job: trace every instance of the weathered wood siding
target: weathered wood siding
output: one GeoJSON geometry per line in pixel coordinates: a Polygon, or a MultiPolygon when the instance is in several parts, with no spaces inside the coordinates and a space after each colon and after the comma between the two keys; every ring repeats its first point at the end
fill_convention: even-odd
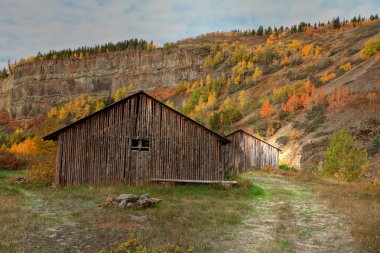
{"type": "Polygon", "coordinates": [[[224,154],[222,150],[223,143],[217,136],[198,125],[182,115],[170,109],[142,93],[134,96],[122,103],[117,104],[107,110],[102,111],[60,132],[58,138],[56,170],[56,182],[61,185],[122,181],[131,185],[141,184],[153,178],[168,179],[209,180],[222,180],[224,176],[224,154]],[[149,140],[149,151],[131,150],[132,138],[140,138],[149,140]]]}
{"type": "Polygon", "coordinates": [[[278,168],[279,156],[279,150],[276,148],[248,134],[243,131],[238,131],[226,137],[232,142],[227,145],[226,150],[226,167],[231,167],[238,170],[239,172],[243,172],[254,168],[258,169],[267,166],[272,166],[278,168]]]}

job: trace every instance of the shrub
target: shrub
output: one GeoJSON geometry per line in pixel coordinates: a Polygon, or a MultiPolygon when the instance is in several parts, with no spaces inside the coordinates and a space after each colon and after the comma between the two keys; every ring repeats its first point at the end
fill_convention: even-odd
{"type": "Polygon", "coordinates": [[[16,156],[18,155],[9,152],[5,150],[0,150],[0,169],[11,169],[13,170],[20,169],[25,165],[23,160],[18,157],[16,156]]]}
{"type": "Polygon", "coordinates": [[[368,154],[371,155],[373,155],[379,152],[380,150],[380,134],[377,134],[367,145],[366,149],[368,154]]]}
{"type": "Polygon", "coordinates": [[[350,48],[348,51],[349,56],[351,56],[359,52],[361,50],[357,48],[350,48]]]}
{"type": "Polygon", "coordinates": [[[360,57],[362,60],[366,60],[371,57],[371,56],[376,54],[380,49],[380,39],[373,39],[375,40],[370,40],[366,43],[364,48],[360,51],[360,57]]]}
{"type": "Polygon", "coordinates": [[[313,120],[307,124],[306,123],[305,129],[305,134],[315,132],[325,121],[326,117],[324,115],[320,115],[313,120]]]}
{"type": "Polygon", "coordinates": [[[188,82],[182,82],[178,84],[177,87],[177,92],[180,94],[186,92],[190,85],[188,82]]]}
{"type": "Polygon", "coordinates": [[[280,161],[279,165],[279,169],[287,171],[297,171],[297,169],[284,163],[280,161]]]}
{"type": "Polygon", "coordinates": [[[290,133],[290,137],[292,140],[296,140],[299,139],[300,135],[300,132],[296,130],[292,130],[290,133]]]}
{"type": "Polygon", "coordinates": [[[278,114],[278,119],[281,120],[286,120],[288,118],[289,114],[289,113],[282,110],[280,110],[278,114]]]}
{"type": "Polygon", "coordinates": [[[254,125],[259,119],[260,121],[260,119],[259,115],[256,115],[247,120],[247,124],[254,125]]]}
{"type": "Polygon", "coordinates": [[[268,125],[267,120],[265,119],[260,119],[256,122],[255,127],[255,129],[260,135],[265,136],[266,134],[267,129],[268,125]]]}
{"type": "Polygon", "coordinates": [[[237,169],[233,167],[229,167],[227,168],[226,169],[226,170],[224,174],[224,180],[229,181],[236,181],[240,178],[239,173],[237,169]]]}
{"type": "Polygon", "coordinates": [[[220,130],[220,129],[222,126],[220,115],[220,112],[214,112],[211,116],[209,121],[210,127],[212,130],[216,131],[220,130]]]}
{"type": "Polygon", "coordinates": [[[276,139],[276,143],[282,146],[286,145],[290,138],[288,137],[290,136],[285,135],[283,136],[282,136],[276,139]]]}
{"type": "Polygon", "coordinates": [[[328,73],[324,76],[319,79],[324,83],[325,83],[335,78],[336,78],[336,73],[332,72],[330,73],[328,73]]]}
{"type": "Polygon", "coordinates": [[[334,134],[329,142],[329,146],[324,155],[323,174],[329,176],[333,176],[337,177],[342,178],[347,181],[352,181],[357,179],[362,173],[365,166],[368,165],[367,156],[367,152],[363,149],[357,145],[355,137],[346,129],[342,129],[334,134]]]}
{"type": "Polygon", "coordinates": [[[243,116],[240,111],[237,107],[238,106],[232,106],[232,107],[221,111],[221,117],[223,124],[229,125],[241,119],[243,116]]]}
{"type": "Polygon", "coordinates": [[[38,136],[32,139],[28,139],[24,142],[17,145],[17,148],[13,148],[15,153],[21,154],[25,157],[27,165],[26,166],[29,171],[29,176],[30,180],[39,183],[49,183],[53,180],[54,166],[55,157],[56,149],[56,144],[52,141],[45,141],[40,137],[38,136]]]}

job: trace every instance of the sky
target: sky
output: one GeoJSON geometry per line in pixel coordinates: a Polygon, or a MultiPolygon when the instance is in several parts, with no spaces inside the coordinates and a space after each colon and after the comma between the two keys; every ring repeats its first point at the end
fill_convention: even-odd
{"type": "Polygon", "coordinates": [[[368,18],[372,14],[380,14],[380,0],[234,0],[186,0],[182,1],[174,0],[0,0],[0,68],[6,66],[9,58],[12,62],[42,52],[47,52],[52,49],[56,50],[119,41],[132,38],[145,39],[159,45],[213,31],[228,31],[236,29],[256,29],[259,25],[268,26],[292,25],[304,21],[311,23],[330,20],[334,17],[349,18],[360,14],[368,18]]]}

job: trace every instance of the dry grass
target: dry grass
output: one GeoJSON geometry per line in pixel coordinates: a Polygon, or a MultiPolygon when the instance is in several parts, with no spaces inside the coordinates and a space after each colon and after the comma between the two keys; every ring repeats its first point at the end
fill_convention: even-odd
{"type": "Polygon", "coordinates": [[[355,241],[355,243],[361,250],[361,252],[378,252],[380,248],[380,190],[372,187],[366,184],[352,183],[335,182],[323,180],[318,180],[316,183],[312,184],[312,189],[321,200],[328,202],[329,206],[343,213],[348,220],[351,226],[351,233],[355,241]]]}
{"type": "Polygon", "coordinates": [[[250,202],[257,196],[263,193],[256,187],[241,187],[230,189],[222,189],[204,186],[185,186],[155,185],[140,187],[129,187],[122,184],[55,188],[38,185],[12,185],[11,179],[15,172],[8,172],[0,171],[0,232],[0,248],[0,252],[72,252],[78,250],[85,252],[96,252],[104,248],[109,249],[128,239],[131,235],[135,235],[142,244],[150,248],[155,248],[164,245],[169,245],[181,240],[187,245],[195,248],[195,252],[220,252],[219,246],[213,243],[214,239],[220,236],[231,228],[240,224],[243,216],[251,210],[250,202]],[[123,209],[105,206],[107,197],[117,195],[121,193],[149,194],[164,200],[155,208],[145,209],[139,208],[123,209]],[[128,214],[139,216],[148,215],[151,220],[144,222],[138,222],[128,219],[128,214]]]}
{"type": "Polygon", "coordinates": [[[260,171],[271,174],[276,175],[286,176],[296,178],[310,179],[314,177],[312,175],[299,172],[290,170],[282,170],[269,166],[267,166],[263,168],[260,171]]]}
{"type": "Polygon", "coordinates": [[[337,181],[329,180],[298,172],[290,171],[284,171],[269,167],[265,167],[262,171],[272,174],[295,178],[305,179],[310,183],[312,191],[320,200],[328,203],[329,207],[344,214],[351,228],[351,233],[355,242],[355,245],[360,248],[361,252],[378,252],[380,248],[380,188],[364,182],[349,183],[337,181]]]}

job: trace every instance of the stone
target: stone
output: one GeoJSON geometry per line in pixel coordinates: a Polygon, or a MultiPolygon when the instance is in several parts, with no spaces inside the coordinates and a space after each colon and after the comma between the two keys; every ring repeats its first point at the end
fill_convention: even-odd
{"type": "Polygon", "coordinates": [[[150,198],[149,194],[144,194],[139,197],[141,199],[149,199],[150,198]]]}
{"type": "Polygon", "coordinates": [[[24,177],[19,177],[21,178],[17,178],[15,181],[16,184],[22,184],[28,182],[28,179],[24,177]]]}
{"type": "Polygon", "coordinates": [[[52,234],[48,237],[50,238],[54,238],[58,235],[55,233],[53,234],[52,234]]]}
{"type": "Polygon", "coordinates": [[[137,205],[140,206],[144,206],[146,202],[146,199],[140,199],[137,201],[137,205]]]}
{"type": "Polygon", "coordinates": [[[127,214],[127,217],[126,218],[131,221],[140,222],[146,222],[150,220],[150,217],[148,215],[140,216],[136,216],[131,214],[127,214]]]}
{"type": "Polygon", "coordinates": [[[137,205],[137,203],[135,202],[128,202],[126,206],[127,207],[132,207],[137,205]]]}
{"type": "Polygon", "coordinates": [[[163,200],[156,198],[150,198],[146,200],[148,201],[146,202],[149,202],[151,204],[156,204],[161,202],[163,200]]]}
{"type": "Polygon", "coordinates": [[[121,194],[115,199],[120,201],[125,200],[128,202],[131,202],[136,201],[140,198],[137,195],[133,194],[121,194]]]}
{"type": "Polygon", "coordinates": [[[121,201],[118,205],[118,207],[125,207],[127,203],[127,199],[126,201],[125,199],[121,201]]]}

